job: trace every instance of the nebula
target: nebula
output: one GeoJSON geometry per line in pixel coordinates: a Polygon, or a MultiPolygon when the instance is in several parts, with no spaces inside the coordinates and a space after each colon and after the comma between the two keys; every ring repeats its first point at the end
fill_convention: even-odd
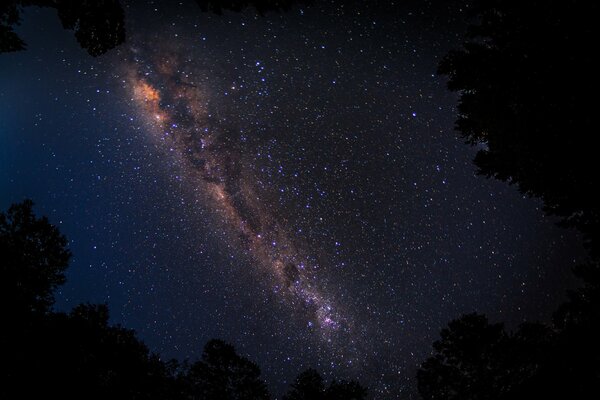
{"type": "Polygon", "coordinates": [[[252,155],[245,154],[244,147],[240,142],[239,131],[225,126],[209,109],[211,94],[207,86],[198,81],[198,76],[179,65],[177,55],[161,58],[153,63],[141,62],[136,56],[126,67],[126,85],[136,106],[147,125],[147,131],[157,143],[168,151],[180,164],[186,184],[193,185],[195,189],[230,233],[230,243],[234,243],[238,250],[249,256],[255,266],[266,272],[275,293],[285,299],[286,303],[305,318],[308,326],[313,328],[323,338],[329,340],[337,333],[350,334],[352,330],[351,320],[325,291],[320,284],[316,272],[319,267],[306,249],[305,245],[290,234],[287,221],[277,218],[262,198],[256,193],[255,186],[256,179],[247,165],[252,162],[252,155]]]}

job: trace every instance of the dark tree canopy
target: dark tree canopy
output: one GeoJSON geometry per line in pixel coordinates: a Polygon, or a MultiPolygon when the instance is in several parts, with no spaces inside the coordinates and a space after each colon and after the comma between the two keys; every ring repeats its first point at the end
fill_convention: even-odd
{"type": "MultiPolygon", "coordinates": [[[[81,304],[68,313],[54,312],[50,309],[54,301],[53,291],[66,280],[64,275],[70,256],[66,238],[44,217],[38,218],[33,214],[31,201],[27,200],[22,203],[11,206],[6,213],[0,213],[0,292],[3,315],[3,323],[0,332],[0,398],[32,398],[141,399],[265,400],[271,398],[265,383],[260,377],[260,368],[253,362],[237,354],[233,346],[220,340],[211,340],[205,345],[201,360],[190,365],[187,361],[181,364],[174,360],[166,362],[150,352],[146,345],[137,338],[134,331],[109,323],[109,311],[106,305],[81,304]]],[[[324,393],[323,399],[363,400],[366,392],[355,382],[332,383],[326,390],[321,382],[316,393],[324,393]]]]}
{"type": "Polygon", "coordinates": [[[574,398],[598,398],[600,378],[597,347],[590,347],[597,339],[590,341],[590,336],[597,334],[597,329],[584,337],[580,331],[561,331],[536,323],[523,323],[515,333],[506,332],[501,324],[490,324],[484,315],[469,314],[449,323],[448,328],[442,330],[440,340],[434,343],[434,355],[424,362],[417,374],[418,388],[423,399],[445,399],[450,400],[491,399],[574,398]]]}
{"type": "Polygon", "coordinates": [[[51,307],[54,302],[54,290],[65,282],[65,272],[71,255],[67,247],[67,240],[45,217],[37,218],[32,211],[33,202],[27,200],[10,207],[6,213],[0,213],[0,288],[3,322],[0,332],[0,351],[2,355],[2,373],[0,383],[0,398],[11,398],[18,392],[20,398],[34,398],[41,394],[52,397],[84,398],[149,397],[151,392],[164,393],[159,388],[168,386],[169,381],[165,365],[149,352],[130,330],[108,324],[108,308],[103,305],[80,305],[69,314],[51,312],[51,307]]]}
{"type": "MultiPolygon", "coordinates": [[[[124,12],[119,0],[3,0],[0,4],[0,53],[24,50],[27,44],[14,32],[14,27],[20,23],[20,12],[22,7],[31,6],[47,7],[56,9],[62,24],[65,29],[73,30],[78,43],[92,56],[99,56],[119,45],[125,41],[125,27],[124,12]]],[[[294,3],[310,3],[310,0],[195,0],[202,10],[222,14],[225,10],[240,11],[253,6],[260,15],[270,11],[287,11],[294,3]]],[[[166,1],[164,5],[168,6],[170,2],[166,1]]]]}
{"type": "Polygon", "coordinates": [[[561,217],[565,223],[581,230],[594,255],[598,255],[597,243],[600,232],[600,193],[596,189],[600,182],[595,156],[596,102],[590,99],[599,89],[599,75],[595,68],[595,49],[598,35],[598,2],[568,0],[559,2],[508,0],[478,1],[473,10],[479,22],[471,27],[463,49],[450,52],[439,65],[439,73],[449,77],[449,89],[461,92],[456,127],[470,144],[482,143],[486,148],[479,151],[475,160],[481,174],[517,184],[521,192],[542,198],[547,213],[561,217]]]}
{"type": "Polygon", "coordinates": [[[324,399],[329,400],[365,400],[367,396],[367,389],[365,388],[356,381],[333,381],[330,385],[326,390],[324,399]]]}
{"type": "Polygon", "coordinates": [[[449,323],[448,328],[441,331],[441,340],[434,342],[435,355],[424,363],[417,375],[419,391],[424,399],[488,399],[490,393],[498,392],[501,388],[504,377],[498,376],[502,369],[500,362],[502,354],[505,350],[507,337],[501,324],[489,324],[485,316],[475,314],[471,314],[449,323]]]}
{"type": "Polygon", "coordinates": [[[468,315],[450,323],[434,346],[435,354],[422,365],[418,373],[418,389],[425,399],[471,399],[600,398],[600,274],[599,261],[600,212],[599,175],[595,163],[595,102],[589,99],[599,88],[599,75],[594,69],[595,38],[598,34],[598,3],[577,0],[554,2],[506,0],[478,1],[472,11],[478,22],[471,27],[463,49],[450,52],[439,65],[439,73],[449,76],[449,89],[460,92],[458,130],[469,143],[483,146],[474,160],[481,174],[516,184],[523,193],[542,198],[546,213],[561,217],[564,225],[577,227],[581,232],[593,258],[590,262],[575,269],[575,274],[585,282],[583,287],[569,293],[568,301],[556,312],[552,326],[536,324],[523,325],[514,333],[506,333],[501,325],[489,324],[484,316],[468,315]]]}
{"type": "Polygon", "coordinates": [[[118,0],[83,1],[63,0],[61,1],[53,1],[57,6],[58,15],[65,29],[74,30],[76,38],[81,47],[87,50],[90,55],[95,56],[101,55],[120,44],[125,40],[124,12],[118,0]]]}
{"type": "Polygon", "coordinates": [[[308,369],[297,376],[288,393],[283,398],[283,400],[323,400],[326,388],[323,379],[317,371],[313,369],[308,369]]]}
{"type": "Polygon", "coordinates": [[[585,282],[582,287],[576,290],[572,290],[568,292],[568,301],[561,305],[558,310],[554,315],[554,322],[557,327],[561,329],[567,329],[575,327],[584,326],[588,329],[600,323],[600,282],[600,269],[597,264],[592,262],[577,266],[574,270],[575,275],[585,282]]]}
{"type": "Polygon", "coordinates": [[[327,388],[322,378],[316,370],[312,369],[308,369],[297,376],[288,393],[283,398],[283,400],[365,400],[367,395],[367,390],[356,381],[333,381],[327,388]]]}
{"type": "Polygon", "coordinates": [[[191,367],[187,376],[191,391],[194,397],[209,400],[235,400],[266,399],[270,398],[266,385],[260,378],[260,370],[257,365],[245,358],[238,355],[233,346],[217,339],[208,342],[205,346],[201,361],[194,363],[191,367]]]}
{"type": "Polygon", "coordinates": [[[157,398],[170,398],[175,383],[164,363],[150,353],[145,345],[136,338],[133,331],[116,326],[110,326],[108,322],[108,308],[103,305],[80,305],[69,314],[55,313],[37,321],[23,330],[7,344],[3,343],[4,372],[1,389],[5,399],[8,394],[20,393],[20,398],[35,398],[42,395],[52,398],[157,398]]]}
{"type": "Polygon", "coordinates": [[[77,42],[93,56],[99,56],[120,44],[125,40],[124,12],[118,0],[100,0],[94,1],[84,0],[80,1],[70,0],[5,0],[0,7],[0,52],[25,50],[26,46],[25,42],[14,32],[13,27],[20,23],[20,7],[33,6],[48,7],[56,9],[64,29],[74,30],[77,42]]]}
{"type": "Polygon", "coordinates": [[[449,77],[449,89],[460,92],[458,129],[468,142],[484,146],[474,160],[481,174],[517,184],[522,193],[542,198],[546,213],[562,217],[564,224],[577,227],[583,234],[592,256],[591,262],[577,268],[574,273],[584,280],[584,287],[569,293],[569,300],[555,313],[553,326],[531,325],[523,326],[514,334],[506,333],[501,325],[490,325],[483,316],[470,315],[453,322],[443,331],[441,340],[434,344],[435,354],[423,364],[418,374],[419,390],[425,399],[512,398],[599,398],[600,378],[600,277],[598,240],[600,233],[600,196],[596,188],[600,182],[595,162],[594,117],[595,102],[589,100],[589,94],[599,90],[598,74],[593,68],[593,50],[598,32],[597,3],[575,0],[559,2],[495,0],[478,2],[473,10],[478,22],[470,28],[468,39],[462,50],[450,52],[439,65],[439,72],[449,77]]]}
{"type": "Polygon", "coordinates": [[[4,313],[11,315],[16,313],[20,315],[30,312],[47,313],[54,302],[53,291],[65,282],[65,273],[71,254],[67,247],[67,241],[57,228],[49,223],[46,217],[37,218],[32,211],[33,203],[29,199],[21,203],[11,206],[6,213],[0,213],[0,273],[2,277],[0,281],[0,299],[4,313]]]}
{"type": "Polygon", "coordinates": [[[13,26],[19,24],[19,12],[15,3],[9,2],[0,2],[0,53],[23,50],[25,47],[24,41],[13,31],[13,26]]]}

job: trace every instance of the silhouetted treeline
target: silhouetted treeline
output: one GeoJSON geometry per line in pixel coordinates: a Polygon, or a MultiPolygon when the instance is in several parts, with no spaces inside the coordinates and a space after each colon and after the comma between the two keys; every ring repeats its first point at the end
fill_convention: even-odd
{"type": "Polygon", "coordinates": [[[589,97],[598,91],[598,74],[593,60],[599,28],[597,23],[598,5],[594,2],[572,0],[559,2],[506,0],[477,1],[472,9],[476,23],[471,27],[463,49],[450,52],[439,65],[439,73],[449,76],[448,88],[460,92],[457,129],[470,143],[484,145],[474,160],[481,174],[517,184],[522,192],[542,199],[547,214],[561,216],[563,224],[579,229],[590,252],[590,261],[573,270],[583,283],[582,288],[568,293],[568,299],[555,313],[551,324],[526,323],[513,332],[507,332],[501,324],[490,324],[484,315],[470,314],[453,321],[441,333],[441,339],[434,343],[434,355],[423,364],[417,374],[419,391],[424,399],[600,399],[600,275],[598,246],[600,215],[599,175],[595,157],[596,103],[589,97]]]}
{"type": "Polygon", "coordinates": [[[600,182],[596,160],[597,102],[594,98],[599,88],[599,75],[596,66],[596,47],[600,29],[597,19],[600,6],[598,2],[579,0],[548,1],[536,0],[487,0],[473,2],[471,9],[478,22],[470,27],[468,37],[462,49],[449,52],[439,66],[439,73],[448,76],[448,88],[460,94],[456,127],[468,143],[485,143],[485,149],[479,151],[474,161],[481,174],[517,184],[522,193],[542,198],[547,214],[560,216],[565,224],[577,227],[585,236],[586,243],[596,256],[600,231],[600,193],[597,189],[600,182]]]}
{"type": "Polygon", "coordinates": [[[291,390],[283,397],[283,400],[359,400],[367,398],[367,390],[355,381],[334,381],[327,387],[322,378],[315,369],[308,369],[299,375],[291,386],[291,390]]]}
{"type": "MultiPolygon", "coordinates": [[[[220,340],[211,340],[205,346],[200,360],[193,362],[163,361],[140,341],[132,330],[109,324],[109,313],[106,305],[81,304],[68,313],[53,312],[54,290],[65,281],[64,273],[71,255],[67,247],[67,239],[45,218],[37,218],[33,213],[31,200],[10,207],[6,213],[0,213],[0,303],[3,311],[0,338],[1,369],[0,376],[0,399],[54,398],[117,399],[153,399],[262,400],[271,398],[258,366],[251,361],[238,355],[232,346],[220,340]]],[[[367,391],[355,381],[333,382],[325,389],[322,378],[313,369],[299,375],[290,392],[289,399],[364,399],[367,391]],[[318,397],[307,397],[305,393],[318,393],[318,397]]]]}
{"type": "Polygon", "coordinates": [[[75,36],[79,44],[93,56],[100,55],[122,43],[125,39],[124,12],[118,0],[77,1],[66,0],[5,0],[0,3],[0,52],[6,52],[24,50],[26,46],[25,42],[14,32],[14,26],[20,24],[20,12],[22,7],[31,6],[48,7],[56,10],[64,28],[74,30],[75,36]]]}
{"type": "Polygon", "coordinates": [[[449,323],[448,328],[442,330],[440,340],[434,343],[435,354],[423,364],[417,374],[419,392],[424,399],[459,399],[463,400],[478,399],[597,399],[600,395],[598,358],[598,326],[571,325],[573,321],[563,324],[557,323],[550,326],[538,323],[524,323],[514,332],[507,332],[501,323],[490,324],[484,315],[469,314],[449,323]]]}
{"type": "MultiPolygon", "coordinates": [[[[56,9],[61,22],[65,29],[73,30],[78,43],[92,56],[100,56],[125,41],[125,27],[124,12],[119,0],[100,0],[88,1],[58,0],[1,0],[0,5],[0,53],[24,50],[27,44],[14,32],[14,27],[20,23],[20,16],[22,7],[33,6],[46,7],[56,9]]],[[[269,11],[287,11],[294,3],[310,3],[310,0],[193,0],[199,5],[201,10],[222,14],[224,10],[241,11],[248,7],[254,7],[259,14],[263,14],[269,11]]],[[[174,5],[166,0],[163,4],[167,7],[174,5]]]]}

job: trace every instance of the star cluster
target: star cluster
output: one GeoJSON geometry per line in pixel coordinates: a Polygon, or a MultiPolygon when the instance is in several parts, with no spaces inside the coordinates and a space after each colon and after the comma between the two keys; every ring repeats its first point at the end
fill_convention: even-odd
{"type": "MultiPolygon", "coordinates": [[[[193,192],[199,194],[199,200],[210,205],[230,234],[228,241],[251,258],[250,262],[263,267],[273,280],[273,290],[289,296],[292,306],[303,308],[307,315],[308,325],[317,329],[327,338],[332,331],[344,330],[350,333],[347,320],[337,312],[337,307],[317,289],[319,279],[313,274],[318,267],[298,244],[294,230],[289,228],[287,218],[277,218],[255,189],[256,175],[248,166],[253,164],[253,157],[244,157],[249,153],[254,156],[254,149],[244,146],[247,140],[240,137],[240,130],[228,127],[225,118],[213,120],[208,91],[200,87],[191,77],[197,75],[180,65],[173,56],[163,58],[165,54],[159,54],[161,59],[155,67],[141,75],[133,68],[129,82],[132,89],[134,101],[139,105],[141,115],[148,123],[147,129],[179,161],[186,185],[191,186],[193,192]],[[154,86],[165,88],[163,96],[154,86]],[[152,85],[149,80],[158,81],[152,85]]],[[[137,55],[133,61],[140,65],[137,55]]]]}

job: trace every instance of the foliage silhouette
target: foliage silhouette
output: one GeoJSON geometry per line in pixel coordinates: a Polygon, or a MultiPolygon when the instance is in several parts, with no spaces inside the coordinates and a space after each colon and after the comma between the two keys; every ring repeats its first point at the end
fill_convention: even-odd
{"type": "Polygon", "coordinates": [[[323,400],[326,388],[322,378],[316,370],[312,369],[308,369],[297,376],[288,393],[283,398],[283,400],[323,400]]]}
{"type": "Polygon", "coordinates": [[[316,370],[312,369],[308,369],[297,376],[288,393],[283,398],[283,400],[365,400],[367,395],[367,390],[356,381],[334,381],[326,388],[322,378],[316,370]]]}
{"type": "Polygon", "coordinates": [[[192,395],[195,398],[210,400],[237,400],[266,399],[270,398],[266,385],[260,378],[260,370],[257,365],[236,353],[234,347],[220,340],[213,339],[206,344],[202,356],[202,360],[193,364],[188,371],[186,379],[189,383],[192,395]]]}
{"type": "Polygon", "coordinates": [[[484,315],[469,314],[449,323],[448,328],[442,330],[440,340],[434,343],[434,355],[424,362],[417,374],[418,388],[423,399],[520,399],[543,398],[568,398],[591,399],[600,397],[597,343],[594,350],[588,345],[598,340],[588,340],[599,331],[587,332],[587,337],[582,336],[582,330],[560,330],[537,323],[522,324],[515,333],[506,332],[502,324],[490,324],[484,315]]]}
{"type": "Polygon", "coordinates": [[[98,56],[122,43],[125,39],[124,12],[118,0],[79,1],[69,0],[6,0],[0,7],[0,52],[25,50],[26,46],[25,42],[14,32],[13,27],[20,23],[20,7],[32,6],[47,7],[56,9],[64,29],[74,30],[77,41],[91,56],[98,56]]]}
{"type": "Polygon", "coordinates": [[[554,313],[554,324],[560,332],[557,347],[557,358],[563,368],[563,373],[572,384],[580,393],[587,391],[594,394],[596,399],[600,397],[600,342],[598,338],[600,338],[600,269],[597,262],[591,262],[575,267],[575,274],[584,281],[583,287],[568,292],[568,300],[554,313]],[[592,390],[588,387],[592,382],[594,386],[592,390]]]}
{"type": "MultiPolygon", "coordinates": [[[[133,330],[109,324],[109,311],[106,305],[81,304],[68,313],[53,312],[51,308],[54,301],[53,291],[65,281],[64,273],[71,255],[67,247],[67,240],[45,217],[37,218],[32,211],[33,202],[27,200],[10,207],[6,213],[0,213],[0,289],[4,322],[0,334],[0,350],[2,354],[0,381],[0,398],[82,398],[97,399],[116,398],[149,399],[263,400],[270,398],[266,385],[260,377],[260,368],[249,360],[238,355],[233,346],[220,340],[211,340],[206,344],[201,360],[191,364],[174,360],[166,362],[150,352],[146,345],[137,338],[133,330]]],[[[317,390],[324,393],[323,399],[363,399],[366,393],[357,382],[341,382],[317,390]]]]}
{"type": "MultiPolygon", "coordinates": [[[[24,50],[27,44],[14,32],[14,27],[20,23],[20,8],[28,6],[48,7],[56,9],[62,24],[65,29],[73,30],[80,46],[93,56],[99,56],[119,45],[125,41],[125,27],[124,12],[119,0],[98,0],[94,1],[84,0],[80,1],[70,0],[5,0],[0,5],[0,53],[24,50]]],[[[268,11],[287,11],[294,3],[310,3],[310,0],[195,0],[202,10],[213,12],[220,15],[226,10],[235,11],[241,11],[248,7],[254,7],[258,13],[262,15],[268,11]]]]}
{"type": "Polygon", "coordinates": [[[334,380],[327,389],[325,393],[325,400],[365,400],[367,395],[367,390],[356,381],[336,381],[334,380]]]}
{"type": "Polygon", "coordinates": [[[600,234],[600,194],[596,189],[600,182],[596,166],[595,123],[595,103],[588,99],[599,89],[599,76],[594,66],[595,38],[599,35],[596,20],[599,7],[597,3],[577,0],[569,0],[558,2],[507,0],[478,1],[473,8],[478,23],[471,26],[464,48],[448,53],[439,66],[439,73],[448,76],[448,89],[461,92],[456,127],[469,144],[484,144],[474,159],[480,174],[517,184],[522,193],[542,198],[546,213],[561,217],[563,224],[579,228],[594,257],[599,255],[597,242],[600,234]]]}
{"type": "Polygon", "coordinates": [[[69,314],[51,312],[54,301],[53,291],[65,281],[64,273],[71,255],[67,247],[67,240],[45,217],[37,218],[32,211],[33,202],[27,200],[10,207],[6,213],[0,213],[0,292],[3,315],[3,328],[0,332],[0,350],[2,354],[2,374],[0,384],[0,398],[12,398],[18,393],[18,398],[51,397],[73,397],[104,398],[108,397],[153,398],[162,394],[174,382],[163,363],[153,356],[131,331],[117,326],[108,326],[108,310],[106,306],[79,305],[69,314]]]}
{"type": "Polygon", "coordinates": [[[441,330],[441,340],[434,342],[435,355],[427,360],[422,366],[417,375],[419,391],[424,399],[497,399],[504,398],[520,380],[524,378],[529,370],[526,356],[515,350],[520,350],[518,335],[513,337],[505,332],[502,324],[490,324],[485,316],[476,314],[469,314],[449,323],[448,328],[441,330]]]}
{"type": "Polygon", "coordinates": [[[0,213],[0,272],[2,276],[0,283],[0,301],[4,315],[28,315],[28,313],[47,313],[54,302],[53,293],[54,289],[65,282],[65,273],[71,254],[67,247],[67,240],[45,217],[36,218],[32,211],[33,201],[27,200],[22,203],[11,206],[7,213],[0,213]]]}
{"type": "Polygon", "coordinates": [[[22,398],[34,398],[41,395],[56,398],[66,397],[103,398],[171,398],[175,388],[175,382],[165,364],[155,356],[150,354],[146,346],[136,338],[133,331],[116,326],[108,326],[108,308],[104,305],[80,305],[69,314],[53,313],[38,320],[19,332],[3,350],[8,362],[7,372],[1,389],[5,395],[19,393],[22,398]]]}
{"type": "Polygon", "coordinates": [[[451,322],[434,345],[435,354],[423,364],[417,374],[419,390],[424,399],[459,399],[600,398],[600,276],[598,239],[600,234],[599,194],[595,189],[600,181],[594,163],[595,149],[593,137],[589,134],[594,128],[594,105],[585,94],[598,90],[598,76],[592,68],[593,41],[598,29],[594,19],[598,9],[598,4],[575,0],[556,2],[495,0],[476,4],[473,10],[478,22],[470,27],[468,38],[462,50],[452,51],[440,63],[438,72],[449,77],[448,88],[461,92],[456,126],[468,143],[483,145],[474,160],[481,174],[517,184],[522,193],[542,198],[546,213],[562,217],[562,224],[580,229],[592,260],[573,271],[584,283],[583,287],[569,293],[568,301],[556,311],[552,326],[536,324],[523,325],[514,333],[507,333],[501,324],[489,324],[485,317],[472,314],[451,322]]]}
{"type": "Polygon", "coordinates": [[[7,2],[2,2],[0,5],[0,53],[23,50],[25,47],[24,41],[13,31],[13,26],[19,24],[19,13],[15,3],[7,2]]]}

